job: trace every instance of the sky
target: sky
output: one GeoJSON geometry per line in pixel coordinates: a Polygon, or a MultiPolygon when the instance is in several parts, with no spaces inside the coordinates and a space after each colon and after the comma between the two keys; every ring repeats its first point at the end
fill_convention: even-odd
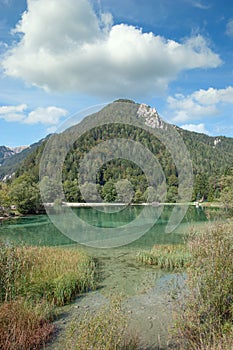
{"type": "Polygon", "coordinates": [[[0,0],[0,144],[12,147],[32,144],[52,132],[72,115],[93,106],[108,103],[119,98],[126,98],[155,107],[164,120],[188,130],[195,131],[213,136],[221,135],[233,137],[233,8],[231,0],[56,0],[0,0]]]}

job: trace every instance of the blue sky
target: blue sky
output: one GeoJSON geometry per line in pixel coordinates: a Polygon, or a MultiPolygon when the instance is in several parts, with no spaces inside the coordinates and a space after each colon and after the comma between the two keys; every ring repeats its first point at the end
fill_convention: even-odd
{"type": "Polygon", "coordinates": [[[131,98],[140,103],[146,103],[155,108],[165,120],[190,130],[207,133],[214,136],[221,135],[233,137],[233,7],[230,0],[215,1],[207,0],[83,0],[0,0],[0,144],[15,146],[32,144],[54,130],[70,116],[83,109],[120,98],[131,98]]]}

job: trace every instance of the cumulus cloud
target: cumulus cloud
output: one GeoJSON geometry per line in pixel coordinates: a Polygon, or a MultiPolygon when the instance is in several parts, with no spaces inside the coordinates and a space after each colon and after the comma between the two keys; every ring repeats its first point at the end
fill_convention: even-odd
{"type": "Polygon", "coordinates": [[[31,112],[27,113],[28,108],[26,104],[22,104],[17,106],[0,106],[0,119],[4,119],[5,121],[12,122],[19,122],[27,124],[35,124],[39,123],[47,125],[55,125],[59,123],[60,119],[68,114],[66,110],[54,106],[50,106],[45,108],[40,107],[31,112]]]}
{"type": "Polygon", "coordinates": [[[187,124],[181,125],[181,128],[186,130],[193,131],[199,133],[209,134],[209,133],[205,128],[205,124],[201,123],[199,124],[187,124]]]}
{"type": "Polygon", "coordinates": [[[23,120],[25,117],[24,112],[27,108],[27,105],[23,104],[16,106],[0,106],[0,119],[4,119],[5,121],[14,122],[14,121],[17,122],[23,121],[23,120]]]}
{"type": "Polygon", "coordinates": [[[191,94],[186,96],[182,94],[177,94],[173,97],[169,96],[167,100],[169,108],[173,115],[171,119],[174,122],[185,122],[191,120],[196,120],[200,119],[204,117],[214,116],[220,113],[218,108],[219,104],[233,104],[233,87],[230,86],[224,89],[218,89],[210,88],[207,90],[201,89],[191,94]]]}
{"type": "Polygon", "coordinates": [[[221,64],[221,58],[211,50],[204,38],[200,35],[189,38],[183,42],[177,42],[151,33],[144,33],[142,29],[125,24],[114,25],[112,16],[108,12],[97,16],[88,0],[49,0],[27,0],[28,7],[14,31],[21,36],[19,42],[7,51],[3,64],[5,73],[14,77],[21,78],[30,83],[46,90],[59,91],[76,91],[82,93],[104,96],[128,95],[135,96],[164,91],[170,82],[174,80],[181,71],[199,68],[215,68],[221,64]]]}
{"type": "Polygon", "coordinates": [[[33,111],[28,114],[28,116],[24,119],[24,123],[30,124],[34,124],[39,123],[50,125],[54,125],[58,124],[61,118],[62,117],[66,116],[68,113],[66,110],[52,106],[46,108],[42,108],[40,107],[33,111]]]}

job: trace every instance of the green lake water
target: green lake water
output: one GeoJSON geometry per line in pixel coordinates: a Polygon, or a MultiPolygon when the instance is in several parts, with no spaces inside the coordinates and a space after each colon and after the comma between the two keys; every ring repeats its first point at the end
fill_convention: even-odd
{"type": "MultiPolygon", "coordinates": [[[[0,240],[9,241],[13,241],[19,243],[25,243],[29,245],[54,246],[78,244],[60,232],[53,224],[47,215],[38,215],[36,216],[29,216],[3,221],[0,226],[0,240]]],[[[159,218],[149,231],[148,231],[138,239],[124,247],[127,248],[149,248],[155,244],[174,244],[183,242],[183,237],[189,230],[192,226],[196,226],[207,221],[206,209],[202,208],[197,208],[190,206],[180,225],[171,233],[165,233],[165,229],[174,206],[165,206],[159,218]]],[[[84,221],[96,227],[119,227],[119,232],[128,223],[135,219],[139,215],[142,210],[143,206],[130,206],[118,212],[114,213],[105,212],[89,208],[77,208],[73,209],[75,214],[84,221]]],[[[211,209],[213,216],[217,209],[211,209]]],[[[142,221],[139,225],[143,225],[142,221]]],[[[136,225],[134,230],[137,230],[136,225]]],[[[209,214],[210,209],[207,210],[209,214]]]]}

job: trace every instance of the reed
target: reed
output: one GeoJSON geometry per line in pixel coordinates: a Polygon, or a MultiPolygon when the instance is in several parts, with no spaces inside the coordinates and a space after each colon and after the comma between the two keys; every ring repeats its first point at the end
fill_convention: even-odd
{"type": "Polygon", "coordinates": [[[69,303],[77,294],[82,293],[95,288],[95,268],[93,260],[84,252],[80,250],[55,247],[32,247],[24,249],[23,253],[26,260],[33,261],[33,266],[26,275],[24,283],[21,287],[20,294],[24,295],[28,298],[43,298],[59,306],[69,303]]]}
{"type": "Polygon", "coordinates": [[[220,350],[229,350],[233,348],[233,263],[232,259],[233,255],[233,228],[232,224],[218,224],[207,226],[205,232],[192,234],[189,239],[188,246],[192,259],[189,267],[187,270],[187,292],[183,301],[178,310],[176,318],[176,333],[181,349],[220,350]]]}
{"type": "Polygon", "coordinates": [[[40,349],[45,342],[51,337],[54,327],[50,322],[51,309],[49,305],[43,302],[32,305],[21,298],[15,301],[5,302],[0,305],[0,349],[7,350],[12,350],[14,349],[19,350],[40,349]]]}
{"type": "Polygon", "coordinates": [[[93,260],[82,250],[53,247],[37,247],[17,246],[9,244],[0,243],[0,349],[7,350],[19,349],[22,350],[37,349],[50,337],[53,330],[51,323],[51,318],[55,311],[55,306],[61,306],[71,301],[77,294],[82,293],[95,288],[95,265],[93,260]]]}
{"type": "Polygon", "coordinates": [[[137,256],[137,260],[142,263],[146,265],[152,265],[165,270],[170,271],[179,270],[187,267],[190,262],[190,254],[184,245],[156,245],[149,251],[142,251],[138,252],[137,256]]]}

